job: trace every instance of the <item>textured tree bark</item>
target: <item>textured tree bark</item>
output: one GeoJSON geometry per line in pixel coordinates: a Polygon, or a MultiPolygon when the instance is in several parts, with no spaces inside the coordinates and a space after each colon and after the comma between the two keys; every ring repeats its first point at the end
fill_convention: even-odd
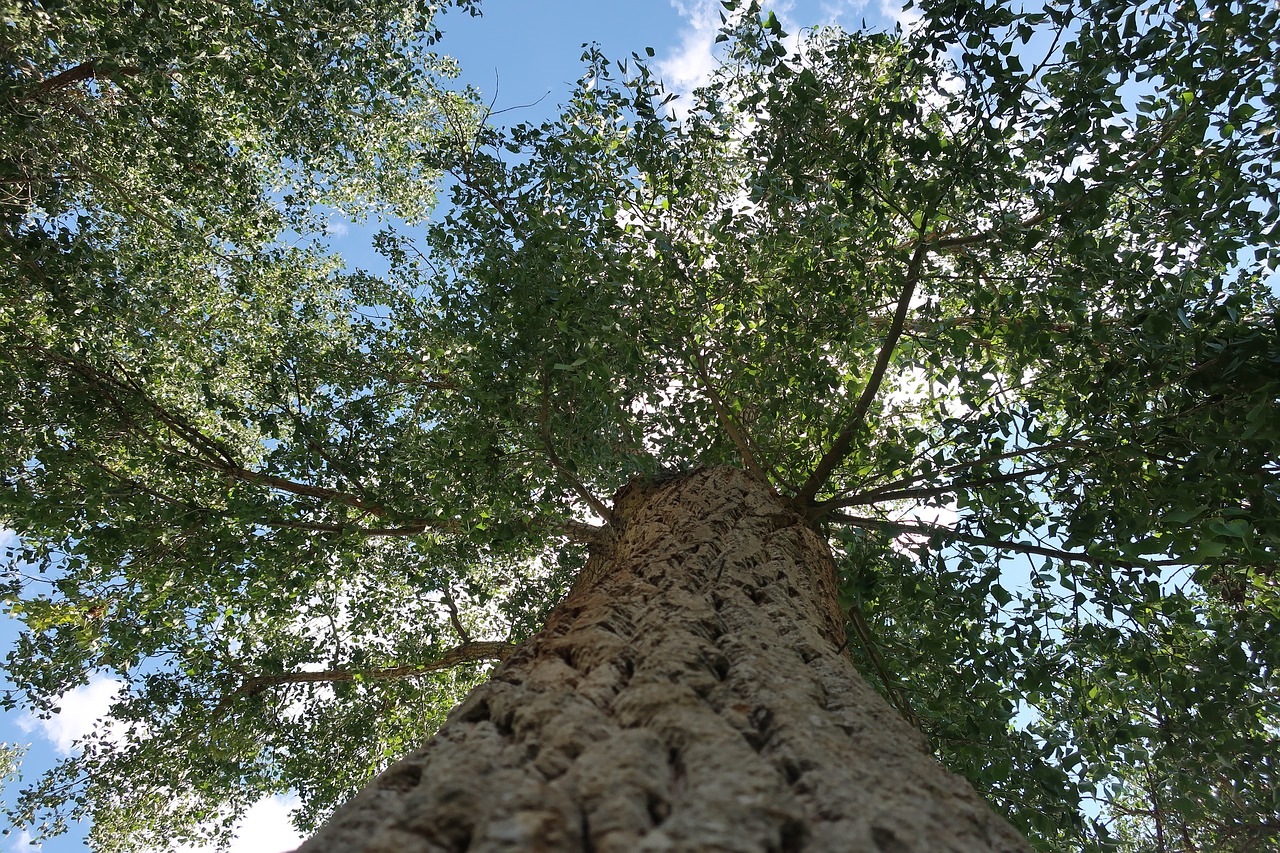
{"type": "Polygon", "coordinates": [[[442,851],[763,851],[861,851],[884,853],[1030,850],[1025,841],[963,781],[930,757],[921,738],[863,681],[849,659],[836,593],[836,575],[827,544],[781,499],[741,470],[718,468],[698,471],[663,485],[627,488],[614,502],[621,533],[536,635],[456,708],[434,739],[376,779],[303,846],[298,853],[438,853],[442,851]]]}

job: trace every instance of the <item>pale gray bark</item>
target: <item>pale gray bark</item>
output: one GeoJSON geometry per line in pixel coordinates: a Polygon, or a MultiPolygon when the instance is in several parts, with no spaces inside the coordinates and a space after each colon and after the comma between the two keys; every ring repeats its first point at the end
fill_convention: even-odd
{"type": "Polygon", "coordinates": [[[743,471],[716,467],[659,486],[632,489],[615,503],[620,533],[610,551],[593,557],[594,579],[578,584],[541,633],[515,653],[453,713],[434,739],[373,781],[301,849],[300,853],[431,853],[443,851],[744,851],[844,851],[946,853],[1030,850],[1025,841],[963,782],[928,755],[922,738],[862,680],[847,655],[833,564],[826,543],[783,501],[743,471]]]}

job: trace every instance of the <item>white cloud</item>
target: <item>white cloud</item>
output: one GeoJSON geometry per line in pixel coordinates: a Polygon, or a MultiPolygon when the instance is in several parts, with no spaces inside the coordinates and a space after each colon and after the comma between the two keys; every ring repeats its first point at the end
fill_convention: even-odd
{"type": "Polygon", "coordinates": [[[90,734],[107,715],[113,702],[123,685],[120,681],[95,674],[88,683],[63,695],[58,702],[61,712],[46,719],[40,719],[29,713],[23,715],[16,720],[18,727],[27,733],[37,732],[55,746],[56,750],[63,756],[70,756],[75,742],[90,734]]]}
{"type": "MultiPolygon", "coordinates": [[[[286,853],[293,850],[306,839],[294,829],[289,820],[289,814],[299,803],[295,796],[275,796],[266,798],[253,805],[239,822],[235,831],[235,838],[227,849],[227,853],[286,853]]],[[[216,848],[212,846],[179,848],[178,853],[212,853],[216,848]]]]}
{"type": "MultiPolygon", "coordinates": [[[[51,743],[60,755],[70,755],[79,740],[105,724],[107,737],[122,737],[124,732],[106,722],[110,707],[124,684],[120,681],[103,676],[94,676],[89,683],[64,694],[59,701],[61,712],[47,719],[40,719],[28,713],[16,719],[16,725],[26,733],[37,732],[51,743]]],[[[237,825],[234,840],[227,849],[228,853],[288,853],[306,840],[290,825],[289,814],[299,804],[296,796],[267,797],[251,806],[237,825]]],[[[30,835],[24,831],[13,840],[4,853],[37,853],[43,848],[32,843],[30,835]]],[[[180,848],[179,853],[213,853],[215,846],[180,848]]]]}
{"type": "Polygon", "coordinates": [[[30,832],[23,830],[18,833],[16,838],[12,840],[9,846],[5,848],[6,853],[41,853],[42,846],[32,843],[30,832]]]}
{"type": "Polygon", "coordinates": [[[922,16],[917,9],[905,9],[903,0],[879,0],[879,11],[884,17],[897,24],[904,33],[909,33],[920,24],[922,16]]]}
{"type": "Polygon", "coordinates": [[[719,15],[720,5],[718,0],[669,0],[686,22],[686,27],[680,32],[680,43],[674,56],[658,61],[657,66],[660,75],[670,90],[686,95],[708,81],[717,64],[714,50],[716,37],[721,27],[719,15]]]}
{"type": "MultiPolygon", "coordinates": [[[[679,44],[673,55],[657,60],[656,69],[669,90],[678,94],[677,113],[689,109],[691,91],[708,82],[717,65],[716,38],[722,28],[721,13],[723,8],[719,0],[668,0],[686,22],[678,37],[679,44]]],[[[777,0],[761,3],[764,14],[773,11],[788,34],[787,45],[794,51],[801,45],[803,29],[816,25],[856,26],[855,14],[866,10],[868,0],[830,0],[816,4],[791,0],[777,0]]],[[[879,0],[887,17],[904,21],[903,14],[893,7],[895,0],[879,0]]]]}

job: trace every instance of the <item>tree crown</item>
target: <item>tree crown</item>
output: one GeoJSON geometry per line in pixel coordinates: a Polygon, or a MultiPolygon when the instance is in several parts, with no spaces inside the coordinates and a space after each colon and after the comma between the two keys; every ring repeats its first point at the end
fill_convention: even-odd
{"type": "Polygon", "coordinates": [[[102,850],[168,843],[273,791],[298,790],[307,827],[437,722],[488,661],[537,629],[612,518],[610,496],[633,477],[715,463],[739,464],[768,480],[831,539],[859,665],[944,757],[1046,849],[1140,848],[1168,835],[1196,849],[1245,849],[1277,840],[1275,551],[1280,534],[1275,299],[1268,283],[1278,221],[1274,4],[928,3],[910,34],[813,30],[793,49],[774,16],[728,1],[723,67],[687,104],[675,104],[639,55],[619,65],[588,49],[583,79],[554,121],[495,127],[475,97],[441,88],[448,63],[426,52],[433,9],[372,4],[215,4],[176,21],[147,6],[128,16],[41,6],[13,32],[3,104],[7,115],[3,343],[4,522],[19,533],[7,601],[28,629],[9,661],[9,703],[52,713],[60,696],[100,672],[123,681],[109,728],[19,797],[15,817],[90,815],[102,850]],[[377,197],[409,217],[442,173],[449,193],[443,213],[414,232],[383,232],[388,275],[348,271],[319,246],[285,247],[282,229],[309,227],[316,204],[377,197]]]}

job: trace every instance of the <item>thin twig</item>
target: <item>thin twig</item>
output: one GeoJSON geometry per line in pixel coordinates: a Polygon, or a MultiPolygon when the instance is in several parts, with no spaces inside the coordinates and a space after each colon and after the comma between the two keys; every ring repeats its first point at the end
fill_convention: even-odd
{"type": "Polygon", "coordinates": [[[612,510],[607,506],[588,489],[565,464],[555,451],[549,425],[550,372],[545,370],[543,374],[540,416],[539,418],[545,452],[554,469],[568,482],[570,486],[599,516],[612,525],[616,520],[612,510]]]}
{"type": "MultiPolygon", "coordinates": [[[[1075,439],[1066,439],[1057,442],[1025,448],[1018,448],[1013,450],[986,456],[937,469],[935,474],[949,474],[965,469],[1030,455],[1034,453],[1080,447],[1080,442],[1075,439]]],[[[885,492],[895,489],[906,488],[933,475],[919,474],[880,484],[874,492],[885,492]]],[[[940,442],[927,449],[933,450],[940,446],[940,442]]],[[[914,461],[924,458],[923,454],[915,457],[914,461]]]]}
{"type": "Polygon", "coordinates": [[[719,394],[712,383],[702,354],[695,348],[692,353],[693,365],[705,392],[712,403],[722,427],[738,451],[743,463],[749,471],[762,482],[768,482],[769,478],[758,464],[751,449],[749,440],[727,410],[719,394]]]}
{"type": "Polygon", "coordinates": [[[904,692],[899,685],[899,680],[891,676],[875,641],[874,636],[866,622],[859,606],[856,602],[847,609],[849,620],[872,665],[889,695],[890,700],[908,722],[915,728],[923,732],[920,720],[911,707],[904,692]]]}
{"type": "Polygon", "coordinates": [[[900,489],[881,488],[843,499],[823,503],[814,508],[829,511],[855,506],[875,504],[888,501],[926,498],[955,493],[963,490],[1018,481],[1025,478],[1051,472],[1060,467],[1062,463],[1050,463],[1020,470],[968,481],[951,482],[936,486],[900,489]]]}
{"type": "Polygon", "coordinates": [[[446,605],[449,612],[450,621],[456,632],[465,645],[472,642],[469,632],[465,628],[462,624],[460,614],[453,596],[452,590],[450,588],[443,597],[443,600],[446,605]]]}

